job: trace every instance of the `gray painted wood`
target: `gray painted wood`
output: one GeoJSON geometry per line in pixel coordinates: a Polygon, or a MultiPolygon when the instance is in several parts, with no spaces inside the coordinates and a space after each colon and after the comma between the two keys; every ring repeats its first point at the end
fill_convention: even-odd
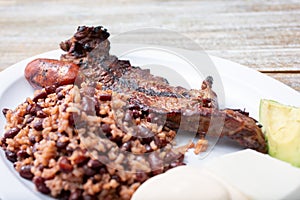
{"type": "Polygon", "coordinates": [[[231,60],[263,72],[300,91],[300,0],[276,0],[272,1],[250,0],[230,0],[169,1],[147,0],[142,1],[134,0],[110,1],[58,0],[48,1],[32,0],[0,0],[0,53],[1,57],[0,64],[0,71],[25,58],[57,48],[60,41],[70,37],[79,25],[104,25],[113,34],[147,26],[154,26],[173,30],[181,33],[195,41],[206,51],[210,54],[231,60]]]}

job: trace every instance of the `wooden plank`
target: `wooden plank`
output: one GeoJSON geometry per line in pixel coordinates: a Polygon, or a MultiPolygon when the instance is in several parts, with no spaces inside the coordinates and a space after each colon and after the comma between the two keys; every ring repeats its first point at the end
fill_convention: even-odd
{"type": "MultiPolygon", "coordinates": [[[[300,0],[278,0],[268,1],[254,0],[250,1],[238,0],[227,1],[223,0],[204,0],[170,1],[148,0],[143,1],[133,0],[112,1],[106,0],[96,0],[90,4],[83,0],[59,0],[51,1],[29,0],[0,0],[0,53],[1,57],[0,64],[0,71],[21,60],[31,56],[58,48],[59,42],[70,37],[78,25],[105,25],[113,35],[133,29],[152,26],[169,29],[185,35],[194,41],[203,49],[210,54],[225,58],[264,72],[279,72],[279,75],[271,75],[299,91],[299,81],[300,59],[300,0]]],[[[172,44],[180,44],[180,42],[171,38],[164,39],[172,44]]]]}
{"type": "Polygon", "coordinates": [[[285,74],[279,73],[265,73],[268,75],[288,85],[294,89],[298,91],[300,91],[300,73],[283,73],[285,74]]]}
{"type": "Polygon", "coordinates": [[[210,54],[228,59],[236,62],[250,67],[263,72],[272,71],[280,72],[281,71],[289,71],[300,72],[300,61],[299,57],[300,53],[300,48],[290,49],[284,48],[282,49],[267,49],[245,50],[239,50],[215,51],[206,51],[210,54]]]}

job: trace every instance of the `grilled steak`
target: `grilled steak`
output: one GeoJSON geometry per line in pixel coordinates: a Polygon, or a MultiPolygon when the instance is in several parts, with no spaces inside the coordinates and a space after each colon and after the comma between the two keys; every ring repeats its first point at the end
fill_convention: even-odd
{"type": "Polygon", "coordinates": [[[203,85],[201,90],[189,90],[179,86],[175,87],[170,85],[166,79],[162,77],[152,75],[149,69],[142,69],[139,67],[131,66],[130,62],[125,60],[120,60],[115,56],[109,54],[110,44],[107,39],[103,40],[107,35],[106,29],[102,30],[102,27],[98,28],[88,27],[83,26],[78,28],[77,31],[72,38],[60,44],[63,50],[67,51],[67,53],[61,56],[61,60],[74,62],[80,65],[82,72],[90,82],[102,82],[105,89],[111,89],[116,92],[123,92],[138,91],[151,96],[173,97],[182,98],[195,98],[201,101],[203,101],[210,107],[217,107],[217,95],[211,90],[213,79],[209,76],[203,85]],[[99,38],[95,38],[94,29],[98,29],[99,38]],[[75,48],[65,48],[66,46],[71,47],[76,45],[79,50],[78,54],[75,48]],[[86,50],[85,46],[91,47],[86,50]]]}
{"type": "Polygon", "coordinates": [[[201,90],[188,90],[182,87],[176,87],[169,85],[168,81],[164,78],[152,75],[149,70],[131,66],[129,61],[120,60],[116,57],[109,54],[110,47],[108,39],[109,34],[103,28],[84,27],[80,27],[72,38],[61,44],[62,49],[68,52],[60,58],[64,61],[71,61],[79,64],[86,77],[86,82],[101,82],[104,89],[110,89],[118,93],[125,93],[127,97],[128,108],[134,111],[142,113],[145,115],[151,115],[151,119],[160,119],[166,127],[175,130],[195,131],[204,135],[208,132],[213,135],[221,131],[221,136],[226,136],[234,140],[245,147],[254,149],[261,152],[266,152],[266,145],[264,136],[256,120],[248,116],[248,114],[239,110],[226,109],[222,110],[218,110],[217,97],[212,88],[212,78],[208,77],[202,84],[201,90]],[[224,124],[220,123],[224,120],[224,124]]]}

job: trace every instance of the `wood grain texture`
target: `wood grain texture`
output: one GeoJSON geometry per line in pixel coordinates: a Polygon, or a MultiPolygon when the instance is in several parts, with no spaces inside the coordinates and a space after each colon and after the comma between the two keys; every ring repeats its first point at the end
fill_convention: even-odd
{"type": "Polygon", "coordinates": [[[50,50],[57,49],[60,41],[70,37],[78,25],[105,25],[113,35],[133,29],[152,26],[173,30],[183,34],[196,42],[206,51],[213,55],[225,58],[250,67],[265,73],[300,91],[300,0],[274,0],[270,1],[252,0],[236,0],[228,1],[224,0],[172,1],[146,0],[142,1],[134,0],[111,1],[103,0],[85,1],[81,0],[55,0],[51,1],[29,0],[0,0],[0,53],[1,57],[0,64],[0,71],[23,59],[50,50]]]}

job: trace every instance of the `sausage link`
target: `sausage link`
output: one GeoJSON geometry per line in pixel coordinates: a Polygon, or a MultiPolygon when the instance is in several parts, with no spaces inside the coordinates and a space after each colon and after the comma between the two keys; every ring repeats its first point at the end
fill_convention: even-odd
{"type": "Polygon", "coordinates": [[[79,66],[73,63],[64,61],[56,60],[52,59],[38,58],[28,63],[25,69],[25,77],[32,87],[36,89],[42,88],[48,86],[53,86],[53,85],[57,87],[63,85],[69,84],[73,84],[78,77],[79,73],[79,66]]]}

